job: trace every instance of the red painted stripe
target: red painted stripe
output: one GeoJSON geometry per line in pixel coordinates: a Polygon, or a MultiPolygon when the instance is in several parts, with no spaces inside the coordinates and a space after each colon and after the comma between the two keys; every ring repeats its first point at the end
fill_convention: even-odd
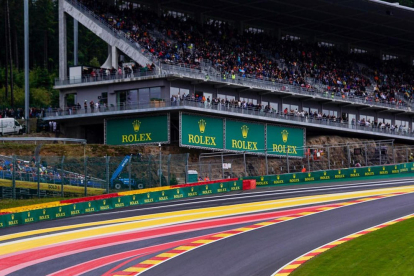
{"type": "MultiPolygon", "coordinates": [[[[0,263],[0,272],[17,266],[25,268],[24,264],[34,264],[39,263],[45,258],[50,259],[59,258],[55,256],[65,256],[94,249],[112,246],[117,244],[121,244],[141,240],[157,237],[193,231],[218,227],[224,225],[229,225],[267,219],[276,216],[285,216],[294,213],[314,210],[322,206],[311,207],[291,210],[257,214],[206,221],[177,225],[162,227],[154,229],[126,233],[119,235],[108,235],[104,237],[87,239],[80,241],[68,242],[50,246],[36,248],[36,249],[19,252],[8,255],[2,256],[2,260],[0,263]]],[[[226,233],[238,234],[242,231],[227,231],[226,233]]]]}
{"type": "Polygon", "coordinates": [[[315,256],[320,254],[323,252],[312,252],[306,255],[307,256],[315,256]]]}
{"type": "Polygon", "coordinates": [[[114,275],[125,275],[130,276],[135,275],[138,273],[136,272],[132,272],[120,271],[113,274],[114,275]]]}
{"type": "Polygon", "coordinates": [[[143,268],[148,268],[153,266],[153,264],[143,264],[139,263],[141,264],[137,264],[132,267],[143,268]]]}
{"type": "Polygon", "coordinates": [[[60,203],[70,204],[83,202],[90,201],[106,199],[120,196],[117,194],[119,193],[114,193],[110,194],[100,195],[87,197],[79,198],[64,200],[60,201],[60,203]]]}
{"type": "Polygon", "coordinates": [[[175,188],[189,187],[194,186],[205,185],[219,183],[224,183],[229,182],[236,181],[239,179],[237,178],[232,178],[230,179],[225,179],[210,181],[197,182],[193,183],[184,184],[174,185],[170,187],[175,188]]]}
{"type": "Polygon", "coordinates": [[[285,269],[279,272],[280,273],[290,273],[294,271],[296,269],[285,269]]]}
{"type": "Polygon", "coordinates": [[[295,261],[288,265],[304,264],[303,263],[307,261],[308,260],[304,260],[300,261],[295,261]]]}
{"type": "MultiPolygon", "coordinates": [[[[156,252],[167,250],[167,249],[176,247],[195,240],[200,239],[200,237],[196,237],[188,239],[181,240],[163,244],[147,247],[125,252],[115,254],[107,256],[97,259],[86,262],[70,267],[63,269],[47,276],[73,275],[77,275],[91,271],[100,267],[105,266],[109,264],[117,262],[124,259],[134,257],[134,258],[128,260],[115,267],[109,271],[104,275],[108,274],[134,260],[156,252]]],[[[161,258],[164,260],[169,258],[161,258]]]]}
{"type": "Polygon", "coordinates": [[[179,254],[187,251],[185,250],[170,250],[164,253],[178,254],[179,254]]]}

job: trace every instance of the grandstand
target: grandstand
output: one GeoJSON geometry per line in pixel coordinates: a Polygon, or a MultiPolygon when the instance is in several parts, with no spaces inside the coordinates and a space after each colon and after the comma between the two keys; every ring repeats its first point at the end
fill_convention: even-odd
{"type": "Polygon", "coordinates": [[[59,0],[60,60],[59,78],[54,87],[60,91],[60,107],[47,110],[45,120],[59,121],[62,132],[68,137],[86,139],[90,142],[112,144],[175,144],[185,147],[225,151],[255,151],[265,154],[272,152],[276,155],[291,154],[288,146],[303,147],[306,136],[338,134],[345,136],[378,139],[386,138],[409,143],[414,140],[413,100],[414,80],[414,10],[396,5],[374,0],[326,1],[230,1],[214,0],[206,2],[194,1],[124,1],[116,7],[115,1],[59,0]],[[66,19],[71,16],[108,43],[108,58],[100,68],[84,66],[67,67],[66,19]],[[298,129],[303,132],[295,134],[296,144],[288,144],[298,129]],[[231,139],[231,134],[238,131],[241,137],[231,139]],[[274,141],[279,133],[282,142],[274,141]]]}

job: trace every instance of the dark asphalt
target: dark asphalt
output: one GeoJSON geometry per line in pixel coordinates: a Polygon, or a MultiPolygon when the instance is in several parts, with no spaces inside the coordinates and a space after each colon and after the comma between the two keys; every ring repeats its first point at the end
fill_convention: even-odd
{"type": "MultiPolygon", "coordinates": [[[[414,195],[404,195],[341,208],[259,229],[223,240],[197,249],[171,260],[148,271],[145,275],[270,275],[280,267],[295,258],[313,249],[331,241],[364,229],[414,212],[414,195]]],[[[0,235],[59,226],[70,225],[156,213],[244,203],[320,194],[339,193],[408,185],[414,184],[414,180],[410,179],[382,179],[353,183],[343,182],[306,186],[302,185],[272,188],[188,199],[138,206],[101,213],[86,215],[58,220],[7,228],[0,230],[0,235]]],[[[52,260],[25,268],[10,275],[45,275],[86,261],[121,252],[222,231],[238,227],[234,225],[205,230],[196,231],[107,247],[52,260]]],[[[86,273],[85,275],[101,275],[122,261],[86,273]]],[[[149,258],[151,255],[134,260],[117,271],[124,269],[149,258]]],[[[254,224],[249,222],[238,226],[254,224]]]]}
{"type": "Polygon", "coordinates": [[[171,276],[192,275],[202,276],[221,275],[247,276],[254,275],[270,275],[285,264],[307,252],[325,244],[351,234],[382,223],[414,213],[414,194],[407,194],[340,208],[262,228],[225,239],[199,248],[179,256],[157,266],[143,273],[142,275],[149,276],[167,275],[171,276]]]}
{"type": "Polygon", "coordinates": [[[158,203],[134,206],[102,212],[50,221],[46,221],[0,229],[0,236],[10,234],[34,230],[78,224],[136,216],[157,213],[220,206],[253,202],[314,195],[357,191],[390,187],[410,185],[414,184],[414,178],[394,178],[389,180],[385,179],[358,181],[357,183],[348,181],[329,183],[324,182],[317,184],[307,185],[279,186],[267,188],[262,188],[252,191],[247,191],[233,192],[224,194],[176,200],[169,202],[158,203]]]}

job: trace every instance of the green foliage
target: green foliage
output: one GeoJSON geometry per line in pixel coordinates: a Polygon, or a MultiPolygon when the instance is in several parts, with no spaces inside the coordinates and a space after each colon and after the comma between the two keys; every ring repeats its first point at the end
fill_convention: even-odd
{"type": "MultiPolygon", "coordinates": [[[[58,92],[52,88],[58,71],[59,50],[58,25],[58,1],[50,0],[38,0],[36,1],[29,1],[29,31],[30,91],[31,95],[30,102],[30,106],[37,107],[45,107],[48,105],[59,106],[59,97],[58,92]]],[[[24,64],[24,54],[23,1],[19,0],[8,0],[9,4],[10,24],[10,30],[12,43],[13,73],[15,107],[24,107],[24,81],[25,79],[23,70],[24,64]]],[[[79,23],[79,47],[78,56],[79,64],[84,65],[90,65],[100,67],[99,61],[107,59],[107,44],[79,23]]],[[[0,47],[0,70],[0,107],[10,106],[10,88],[8,99],[4,99],[6,82],[5,71],[5,59],[6,55],[5,38],[6,20],[5,22],[6,6],[4,1],[0,8],[0,36],[3,40],[3,47],[0,47]]],[[[68,17],[67,31],[68,55],[68,64],[73,66],[73,34],[73,19],[68,17]]],[[[8,77],[9,87],[10,87],[10,75],[8,77]]]]}
{"type": "Polygon", "coordinates": [[[99,68],[101,66],[97,58],[95,57],[93,57],[92,60],[90,60],[89,64],[90,66],[99,68]]]}
{"type": "Polygon", "coordinates": [[[345,243],[327,251],[320,255],[312,259],[300,267],[290,275],[294,276],[305,275],[330,275],[343,276],[355,275],[362,276],[367,275],[414,275],[414,268],[413,264],[414,260],[414,236],[411,231],[414,227],[414,219],[410,219],[373,232],[345,243]]]}
{"type": "Polygon", "coordinates": [[[170,185],[177,185],[178,183],[178,181],[175,174],[172,174],[170,181],[170,185]]]}

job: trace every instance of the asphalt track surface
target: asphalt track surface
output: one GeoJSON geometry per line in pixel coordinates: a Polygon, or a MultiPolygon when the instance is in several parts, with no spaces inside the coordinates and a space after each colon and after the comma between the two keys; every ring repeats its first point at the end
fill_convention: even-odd
{"type": "MultiPolygon", "coordinates": [[[[147,205],[95,214],[8,228],[0,230],[0,275],[63,275],[137,275],[137,272],[127,272],[128,268],[181,245],[208,235],[250,225],[297,210],[302,213],[304,209],[350,200],[345,198],[340,198],[327,202],[320,201],[323,195],[352,194],[366,191],[375,195],[378,189],[402,187],[414,184],[413,179],[379,179],[355,183],[341,182],[321,185],[281,187],[277,189],[259,189],[252,192],[245,192],[173,201],[168,203],[147,205]],[[81,224],[102,222],[115,227],[127,227],[129,223],[147,223],[157,219],[150,216],[160,216],[164,219],[169,218],[164,212],[176,212],[180,216],[200,210],[225,210],[237,204],[241,211],[221,216],[177,221],[171,224],[148,228],[148,233],[141,229],[136,234],[138,238],[128,240],[128,234],[135,232],[120,231],[111,236],[102,236],[96,247],[92,247],[93,240],[86,238],[54,242],[51,248],[41,248],[33,252],[40,244],[26,252],[19,242],[30,243],[39,238],[69,233],[75,231],[64,227],[76,227],[76,235],[97,226],[81,224]],[[276,208],[242,212],[242,208],[254,208],[264,202],[279,200],[287,202],[306,197],[313,199],[305,204],[296,205],[292,204],[276,208]],[[2,256],[2,247],[9,245],[15,253],[2,256]],[[48,253],[54,256],[39,260],[35,258],[48,253]],[[28,257],[33,258],[34,262],[21,265],[28,257]],[[72,241],[78,242],[81,250],[75,251],[76,247],[72,241]],[[34,233],[29,231],[47,229],[42,233],[34,233]],[[124,219],[129,221],[114,222],[113,219],[124,219]],[[118,238],[124,242],[110,244],[118,238]],[[5,270],[13,265],[15,270],[5,270]],[[48,230],[52,227],[62,227],[54,230],[48,230]],[[23,253],[35,255],[14,255],[23,253]]],[[[414,186],[410,191],[402,194],[333,209],[271,225],[229,237],[200,247],[158,264],[141,274],[145,275],[271,275],[282,266],[301,255],[324,244],[356,232],[400,217],[414,213],[414,186]]],[[[362,198],[367,196],[358,194],[348,198],[362,198]]],[[[377,194],[385,194],[382,190],[377,194]]]]}

